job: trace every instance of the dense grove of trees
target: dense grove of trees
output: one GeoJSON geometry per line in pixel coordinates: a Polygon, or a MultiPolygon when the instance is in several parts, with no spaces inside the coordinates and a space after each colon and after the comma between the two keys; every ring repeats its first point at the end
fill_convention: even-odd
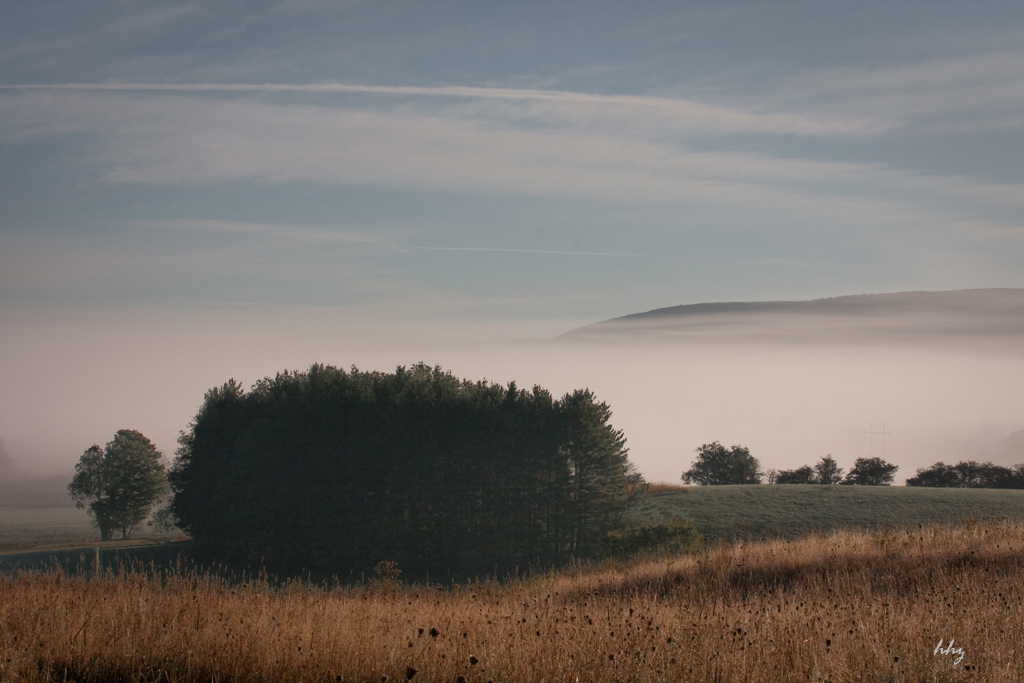
{"type": "Polygon", "coordinates": [[[972,488],[1024,489],[1024,464],[1018,464],[1011,468],[997,465],[990,462],[962,461],[954,465],[947,465],[940,461],[930,467],[918,469],[915,476],[907,480],[907,486],[972,488]]]}
{"type": "Polygon", "coordinates": [[[612,412],[589,391],[579,390],[556,399],[539,386],[529,390],[461,379],[422,364],[391,373],[348,371],[321,365],[259,381],[248,393],[232,380],[208,392],[188,431],[181,435],[177,459],[170,476],[176,517],[202,550],[224,561],[267,566],[275,570],[358,571],[384,560],[415,570],[492,572],[531,565],[550,565],[599,553],[603,536],[622,525],[631,486],[642,481],[628,461],[624,436],[608,424],[612,412]]]}

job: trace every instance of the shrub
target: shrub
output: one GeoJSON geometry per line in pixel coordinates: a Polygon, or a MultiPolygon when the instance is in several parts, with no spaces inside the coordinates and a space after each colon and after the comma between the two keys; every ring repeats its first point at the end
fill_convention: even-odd
{"type": "Polygon", "coordinates": [[[655,525],[649,524],[623,530],[610,532],[603,540],[606,557],[622,560],[641,557],[652,557],[700,552],[704,545],[704,538],[693,525],[678,519],[655,525]]]}
{"type": "Polygon", "coordinates": [[[778,472],[775,482],[777,484],[811,484],[816,483],[814,470],[809,466],[806,465],[794,470],[782,470],[778,472]]]}

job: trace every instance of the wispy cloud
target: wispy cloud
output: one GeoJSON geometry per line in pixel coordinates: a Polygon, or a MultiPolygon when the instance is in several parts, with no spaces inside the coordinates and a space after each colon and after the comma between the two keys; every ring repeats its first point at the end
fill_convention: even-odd
{"type": "Polygon", "coordinates": [[[186,84],[136,83],[71,83],[69,84],[0,86],[7,90],[26,90],[126,92],[219,93],[325,93],[452,98],[483,101],[538,102],[565,106],[602,107],[605,111],[627,109],[636,114],[638,110],[668,118],[681,127],[697,127],[714,134],[759,133],[794,135],[862,135],[876,133],[890,125],[883,121],[837,115],[807,115],[789,112],[763,112],[725,107],[679,98],[621,95],[605,95],[553,90],[452,86],[427,87],[405,86],[380,86],[332,83],[312,84],[230,84],[208,83],[186,84]]]}
{"type": "Polygon", "coordinates": [[[619,257],[638,258],[697,258],[683,255],[661,254],[648,254],[617,252],[606,252],[584,251],[527,249],[476,247],[437,247],[413,246],[412,250],[433,251],[472,252],[486,252],[520,254],[552,255],[565,256],[619,257]]]}
{"type": "Polygon", "coordinates": [[[1007,130],[1024,127],[1024,52],[997,52],[873,68],[847,67],[809,71],[789,79],[775,91],[764,95],[774,107],[791,108],[824,116],[840,112],[855,119],[862,118],[889,121],[890,128],[913,133],[961,133],[992,130],[1007,130]]]}
{"type": "MultiPolygon", "coordinates": [[[[190,185],[224,182],[347,184],[510,196],[543,196],[632,203],[683,204],[750,216],[770,212],[775,222],[787,220],[828,230],[843,226],[872,231],[900,230],[906,235],[960,232],[978,237],[1017,239],[1022,224],[995,209],[1020,206],[1024,185],[915,173],[878,164],[802,159],[733,150],[732,144],[698,151],[692,143],[703,125],[721,127],[710,108],[673,100],[490,88],[402,88],[332,84],[300,86],[280,85],[71,84],[67,86],[11,89],[0,95],[0,137],[30,139],[79,133],[89,140],[86,159],[108,184],[190,185]],[[356,97],[313,104],[248,96],[254,92],[336,90],[356,97]],[[665,111],[698,112],[681,124],[665,111]],[[243,96],[219,97],[202,92],[239,90],[243,96]]],[[[793,129],[750,114],[748,131],[793,129]]],[[[742,130],[743,115],[732,118],[742,130]]]]}
{"type": "Polygon", "coordinates": [[[727,105],[684,98],[591,93],[531,88],[451,86],[392,86],[340,83],[161,83],[127,82],[0,85],[0,90],[25,90],[175,93],[258,93],[269,94],[292,93],[355,95],[510,103],[525,106],[539,102],[547,108],[523,113],[545,116],[569,115],[603,117],[621,122],[621,114],[661,119],[664,127],[716,135],[753,134],[859,137],[875,135],[912,126],[919,131],[965,132],[975,130],[1004,130],[1024,126],[1024,52],[1005,51],[871,68],[847,67],[808,70],[788,79],[742,104],[727,105]]]}
{"type": "Polygon", "coordinates": [[[204,219],[152,219],[149,220],[121,221],[115,224],[126,230],[165,230],[207,233],[219,233],[239,237],[248,237],[272,241],[277,245],[288,243],[295,245],[343,245],[362,246],[395,249],[400,247],[393,238],[388,235],[366,232],[356,232],[337,230],[314,229],[301,226],[204,219]]]}
{"type": "Polygon", "coordinates": [[[1019,186],[936,177],[889,169],[878,164],[805,160],[731,151],[692,151],[684,141],[666,142],[661,132],[644,131],[642,115],[632,118],[636,128],[617,132],[579,112],[568,125],[523,124],[514,113],[489,111],[484,119],[461,108],[424,111],[407,104],[391,107],[369,106],[365,102],[322,105],[275,103],[249,98],[209,98],[179,93],[100,93],[51,90],[0,95],[0,135],[32,138],[73,133],[85,134],[91,140],[88,160],[108,183],[195,185],[230,181],[373,185],[471,193],[573,197],[607,201],[676,203],[787,216],[802,222],[836,226],[913,226],[933,232],[986,223],[985,234],[1013,236],[1021,225],[985,216],[987,204],[1013,205],[1020,197],[1019,186]],[[973,207],[967,214],[949,208],[954,200],[973,207]]]}

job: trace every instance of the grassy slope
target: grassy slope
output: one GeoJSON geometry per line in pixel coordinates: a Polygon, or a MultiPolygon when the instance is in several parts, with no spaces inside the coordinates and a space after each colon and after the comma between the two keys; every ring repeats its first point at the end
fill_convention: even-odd
{"type": "Polygon", "coordinates": [[[1024,490],[956,489],[802,485],[732,486],[693,487],[684,491],[655,494],[642,500],[635,509],[635,516],[645,521],[660,522],[673,517],[679,517],[694,524],[706,538],[761,538],[777,536],[791,538],[809,531],[855,528],[901,527],[956,522],[969,517],[980,519],[1004,516],[1015,519],[1024,519],[1024,490]]]}

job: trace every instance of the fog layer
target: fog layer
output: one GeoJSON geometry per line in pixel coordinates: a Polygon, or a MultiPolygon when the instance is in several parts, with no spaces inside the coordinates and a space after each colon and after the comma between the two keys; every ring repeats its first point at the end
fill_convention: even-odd
{"type": "MultiPolygon", "coordinates": [[[[628,334],[570,334],[552,340],[388,330],[352,332],[314,322],[323,312],[268,324],[263,316],[230,318],[204,313],[102,319],[39,313],[11,315],[0,333],[3,382],[0,386],[0,431],[10,457],[0,462],[8,498],[16,477],[54,476],[51,482],[69,480],[78,457],[89,445],[106,443],[119,428],[137,429],[150,437],[171,461],[178,432],[186,428],[208,389],[232,377],[246,384],[286,369],[304,369],[314,362],[388,371],[420,361],[441,366],[464,378],[543,386],[557,394],[588,386],[613,408],[613,425],[625,431],[633,460],[648,479],[677,481],[699,445],[713,441],[748,446],[765,467],[789,468],[812,463],[829,452],[847,469],[856,457],[882,455],[900,466],[896,483],[938,460],[979,459],[1008,465],[1024,461],[1024,339],[996,315],[985,334],[951,331],[924,325],[912,336],[830,333],[826,339],[796,333],[815,329],[804,316],[795,326],[785,320],[790,310],[754,323],[734,317],[729,332],[697,333],[692,319],[689,334],[665,334],[665,320],[656,321],[653,334],[634,319],[628,334]],[[766,338],[763,325],[785,332],[766,338]]],[[[832,330],[864,330],[863,319],[831,316],[832,330]]]]}

